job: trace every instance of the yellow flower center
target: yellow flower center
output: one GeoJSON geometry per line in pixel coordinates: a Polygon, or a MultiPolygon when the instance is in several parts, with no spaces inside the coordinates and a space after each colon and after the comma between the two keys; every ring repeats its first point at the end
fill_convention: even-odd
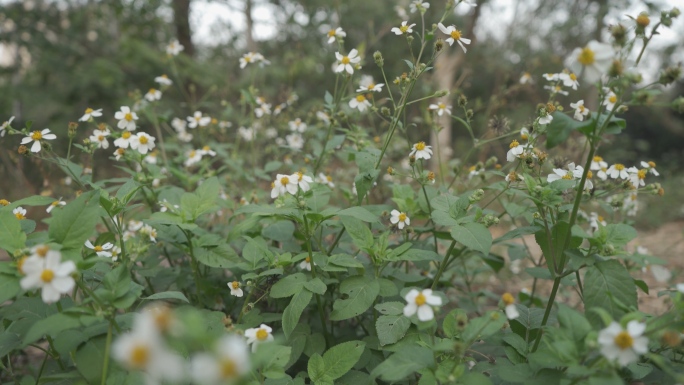
{"type": "Polygon", "coordinates": [[[621,171],[625,169],[625,166],[622,164],[615,164],[614,167],[616,170],[621,171]]]}
{"type": "Polygon", "coordinates": [[[515,148],[519,146],[519,144],[517,140],[514,140],[510,143],[509,148],[511,149],[515,148]]]}
{"type": "Polygon", "coordinates": [[[416,296],[415,301],[416,305],[421,306],[425,304],[426,304],[426,297],[421,293],[420,293],[416,296]]]}
{"type": "Polygon", "coordinates": [[[217,124],[218,122],[219,121],[215,118],[212,118],[211,121],[212,124],[217,124]]]}
{"type": "Polygon", "coordinates": [[[302,172],[298,172],[296,173],[298,176],[298,181],[302,181],[303,177],[303,173],[302,172]]]}
{"type": "Polygon", "coordinates": [[[10,202],[5,199],[0,199],[0,206],[6,206],[10,204],[10,202]]]}
{"type": "Polygon", "coordinates": [[[586,47],[582,49],[577,58],[578,62],[585,66],[592,65],[595,61],[595,55],[594,51],[587,47],[586,47]]]}
{"type": "Polygon", "coordinates": [[[419,142],[415,144],[415,149],[419,151],[420,151],[424,150],[426,146],[425,142],[419,142]]]}
{"type": "Polygon", "coordinates": [[[568,180],[572,180],[573,178],[573,177],[572,173],[568,173],[563,176],[562,175],[562,179],[568,180]]]}
{"type": "Polygon", "coordinates": [[[648,170],[646,169],[641,169],[643,170],[639,170],[637,174],[639,179],[645,179],[648,170]]]}
{"type": "Polygon", "coordinates": [[[459,40],[461,37],[461,31],[454,29],[450,34],[451,37],[455,40],[459,40]]]}
{"type": "Polygon", "coordinates": [[[116,150],[117,154],[122,155],[124,154],[125,150],[122,148],[120,148],[116,150]]]}
{"type": "Polygon", "coordinates": [[[236,377],[237,373],[237,367],[236,363],[232,360],[228,358],[223,358],[220,362],[221,378],[225,379],[232,378],[236,377]]]}
{"type": "Polygon", "coordinates": [[[375,83],[370,83],[367,87],[368,90],[373,90],[375,86],[375,83]]]}
{"type": "Polygon", "coordinates": [[[132,134],[128,131],[124,131],[126,132],[123,132],[122,137],[124,139],[129,139],[131,135],[132,134]]]}
{"type": "Polygon", "coordinates": [[[444,110],[442,109],[446,109],[446,105],[443,103],[439,103],[438,106],[438,108],[444,110]]]}
{"type": "Polygon", "coordinates": [[[476,165],[472,165],[474,166],[469,167],[469,172],[471,172],[476,171],[476,167],[477,169],[476,165]]]}
{"type": "Polygon", "coordinates": [[[510,305],[514,303],[515,301],[513,295],[507,292],[502,295],[502,299],[503,301],[506,305],[510,305]]]}
{"type": "Polygon", "coordinates": [[[603,217],[599,215],[597,218],[599,222],[603,222],[604,220],[604,218],[603,217]]]}
{"type": "Polygon", "coordinates": [[[89,114],[93,112],[94,110],[92,108],[88,108],[85,110],[85,114],[89,114]]]}
{"type": "Polygon", "coordinates": [[[99,139],[97,140],[101,142],[105,140],[105,136],[101,135],[100,135],[96,138],[99,139]]]}
{"type": "Polygon", "coordinates": [[[239,282],[235,281],[234,280],[231,284],[231,287],[235,290],[237,290],[240,286],[239,282]]]}
{"type": "Polygon", "coordinates": [[[358,102],[362,102],[366,101],[366,97],[363,95],[359,95],[355,97],[358,102]]]}
{"type": "Polygon", "coordinates": [[[130,353],[129,363],[133,368],[137,369],[141,369],[146,367],[148,362],[150,358],[150,352],[148,347],[144,345],[139,344],[134,346],[130,353]]]}
{"type": "Polygon", "coordinates": [[[191,158],[195,157],[196,153],[196,152],[197,151],[193,150],[189,153],[188,157],[191,158]]]}
{"type": "Polygon", "coordinates": [[[346,64],[345,65],[350,63],[350,58],[348,56],[344,56],[341,61],[342,64],[346,64]]]}
{"type": "Polygon", "coordinates": [[[400,222],[405,222],[407,218],[407,216],[404,212],[400,213],[398,217],[400,222]]]}
{"type": "Polygon", "coordinates": [[[203,151],[209,151],[211,150],[209,146],[204,146],[203,149],[203,151]]]}
{"type": "Polygon", "coordinates": [[[168,76],[166,74],[162,74],[161,77],[161,78],[168,79],[168,76]]]}
{"type": "Polygon", "coordinates": [[[326,179],[328,182],[332,182],[332,177],[328,175],[327,174],[326,179]]]}
{"type": "Polygon", "coordinates": [[[283,177],[282,177],[280,181],[281,185],[285,185],[289,183],[289,177],[285,176],[283,177]]]}
{"type": "Polygon", "coordinates": [[[164,331],[168,331],[170,327],[172,320],[172,315],[170,310],[165,306],[160,306],[153,309],[154,315],[154,319],[155,323],[159,330],[164,331]]]}
{"type": "Polygon", "coordinates": [[[144,145],[148,143],[148,139],[147,136],[140,136],[139,140],[140,144],[143,144],[144,145]]]}
{"type": "Polygon", "coordinates": [[[336,36],[336,31],[332,29],[327,33],[328,37],[332,37],[336,36]]]}
{"type": "Polygon", "coordinates": [[[305,259],[306,264],[307,263],[311,263],[311,258],[307,256],[305,259]]]}
{"type": "Polygon", "coordinates": [[[603,158],[599,156],[594,156],[593,159],[594,162],[599,162],[603,161],[603,158]]]}
{"type": "Polygon", "coordinates": [[[97,252],[100,252],[104,250],[102,246],[98,245],[96,246],[94,246],[93,250],[97,252]]]}
{"type": "Polygon", "coordinates": [[[124,117],[125,120],[130,122],[131,121],[133,120],[133,115],[130,113],[126,113],[124,117]]]}
{"type": "Polygon", "coordinates": [[[572,81],[576,81],[577,79],[576,75],[574,73],[570,73],[569,76],[572,81]]]}
{"type": "Polygon", "coordinates": [[[20,212],[16,212],[18,213],[15,213],[15,217],[19,220],[22,220],[26,218],[25,215],[20,212]]]}
{"type": "Polygon", "coordinates": [[[245,62],[250,63],[252,59],[251,56],[245,56],[244,58],[245,62]]]}
{"type": "Polygon", "coordinates": [[[517,175],[515,171],[511,171],[508,175],[508,177],[509,181],[513,181],[517,180],[517,175]]]}
{"type": "Polygon", "coordinates": [[[632,336],[626,331],[622,331],[617,335],[615,336],[614,341],[615,345],[619,347],[622,350],[624,350],[632,347],[634,342],[632,336]]]}
{"type": "Polygon", "coordinates": [[[43,245],[36,248],[35,252],[36,254],[37,255],[41,257],[46,257],[47,253],[48,253],[49,249],[48,247],[43,245]]]}
{"type": "Polygon", "coordinates": [[[256,336],[257,340],[262,341],[266,340],[268,337],[269,333],[264,329],[260,329],[256,332],[256,336]]]}
{"type": "Polygon", "coordinates": [[[406,33],[408,31],[409,27],[408,25],[403,25],[399,27],[399,29],[402,33],[406,33]]]}
{"type": "Polygon", "coordinates": [[[23,257],[17,261],[17,270],[22,274],[24,274],[23,267],[24,264],[27,258],[25,255],[24,257],[23,257]]]}
{"type": "Polygon", "coordinates": [[[652,161],[649,161],[648,163],[649,167],[654,168],[656,167],[656,163],[652,161]]]}
{"type": "Polygon", "coordinates": [[[608,99],[610,103],[615,104],[617,101],[617,96],[615,95],[611,95],[608,99]]]}
{"type": "Polygon", "coordinates": [[[593,177],[593,173],[591,170],[587,172],[587,178],[590,179],[593,177]]]}
{"type": "Polygon", "coordinates": [[[39,131],[35,131],[31,134],[31,138],[36,141],[43,139],[42,138],[42,133],[39,131]]]}
{"type": "Polygon", "coordinates": [[[581,113],[584,113],[585,109],[586,108],[582,105],[579,105],[578,108],[581,113]]]}
{"type": "Polygon", "coordinates": [[[524,140],[528,140],[529,136],[527,135],[529,134],[521,133],[521,139],[524,140]]]}
{"type": "Polygon", "coordinates": [[[41,280],[46,283],[50,283],[53,279],[54,277],[54,273],[53,271],[49,269],[46,269],[42,271],[41,276],[41,280]]]}
{"type": "Polygon", "coordinates": [[[151,94],[152,94],[156,93],[156,89],[152,88],[147,92],[151,94]]]}

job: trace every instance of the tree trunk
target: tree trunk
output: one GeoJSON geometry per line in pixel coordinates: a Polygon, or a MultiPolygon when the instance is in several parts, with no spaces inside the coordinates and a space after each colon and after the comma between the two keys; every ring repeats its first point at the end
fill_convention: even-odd
{"type": "Polygon", "coordinates": [[[184,53],[191,57],[193,57],[195,53],[195,48],[192,41],[192,34],[189,21],[191,0],[173,0],[174,22],[176,29],[177,40],[184,46],[184,53]]]}
{"type": "Polygon", "coordinates": [[[245,7],[244,14],[245,12],[246,29],[245,33],[247,44],[248,51],[253,52],[257,52],[257,46],[253,34],[253,27],[252,8],[252,4],[253,6],[252,0],[245,0],[245,7]]]}

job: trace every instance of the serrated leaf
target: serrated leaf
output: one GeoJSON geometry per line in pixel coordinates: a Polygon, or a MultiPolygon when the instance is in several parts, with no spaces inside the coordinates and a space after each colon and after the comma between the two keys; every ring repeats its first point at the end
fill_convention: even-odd
{"type": "Polygon", "coordinates": [[[367,224],[366,224],[360,220],[353,217],[342,216],[341,219],[344,225],[347,232],[351,237],[354,241],[355,245],[361,248],[368,248],[372,247],[373,243],[373,235],[367,224]]]}
{"type": "Polygon", "coordinates": [[[352,369],[363,353],[366,345],[365,342],[359,341],[348,341],[334,346],[325,352],[322,357],[324,362],[325,368],[324,376],[330,377],[333,380],[341,377],[352,369]]]}
{"type": "Polygon", "coordinates": [[[595,125],[595,121],[591,119],[583,121],[579,121],[574,119],[562,112],[558,111],[552,114],[553,120],[548,124],[546,132],[547,137],[546,148],[550,149],[565,141],[573,131],[578,130],[585,132],[590,129],[595,125]]]}
{"type": "Polygon", "coordinates": [[[168,291],[164,292],[156,293],[148,297],[144,298],[141,299],[146,300],[155,300],[170,299],[174,299],[186,302],[186,303],[190,303],[186,296],[182,293],[178,291],[168,291]]]}
{"type": "Polygon", "coordinates": [[[0,248],[5,249],[11,256],[15,251],[25,247],[26,234],[22,232],[20,222],[10,210],[0,210],[0,248]]]}
{"type": "MultiPolygon", "coordinates": [[[[602,308],[610,314],[614,320],[618,320],[627,312],[620,307],[616,302],[617,301],[624,306],[632,308],[637,308],[637,298],[636,287],[633,279],[623,265],[618,260],[608,260],[595,263],[593,266],[588,267],[584,276],[584,304],[586,309],[594,307],[602,308]]],[[[602,324],[599,316],[593,313],[587,313],[588,320],[596,327],[602,324]]]]}
{"type": "Polygon", "coordinates": [[[313,293],[308,290],[303,290],[294,295],[288,306],[284,310],[282,318],[282,327],[286,338],[288,338],[297,325],[302,313],[310,302],[313,297],[313,293]]]}
{"type": "Polygon", "coordinates": [[[397,352],[382,362],[374,368],[371,374],[375,378],[380,377],[383,381],[394,382],[405,379],[412,374],[424,368],[434,366],[434,358],[432,350],[422,346],[415,345],[411,345],[397,352]]]}
{"type": "Polygon", "coordinates": [[[304,285],[305,288],[314,293],[319,294],[321,295],[325,293],[327,289],[327,287],[323,281],[322,282],[319,278],[315,278],[310,281],[306,282],[304,285]]]}
{"type": "Polygon", "coordinates": [[[381,346],[395,343],[403,338],[411,325],[411,321],[403,315],[381,315],[376,322],[376,329],[378,338],[381,346]]]}
{"type": "Polygon", "coordinates": [[[403,309],[405,305],[403,303],[394,301],[396,302],[386,302],[379,304],[375,305],[375,309],[379,311],[382,315],[398,315],[403,314],[403,309]]]}
{"type": "Polygon", "coordinates": [[[378,216],[372,213],[365,208],[360,206],[355,206],[342,210],[336,213],[336,215],[341,216],[347,216],[355,218],[362,221],[370,223],[374,223],[378,222],[378,216]]]}
{"type": "Polygon", "coordinates": [[[292,296],[301,291],[304,287],[304,285],[307,281],[306,276],[302,273],[294,273],[296,274],[289,275],[281,279],[272,286],[270,292],[270,296],[273,298],[284,298],[292,296]]]}
{"type": "Polygon", "coordinates": [[[482,252],[484,254],[488,254],[492,244],[492,238],[491,233],[484,225],[477,223],[465,223],[467,224],[453,226],[451,229],[452,238],[458,242],[471,249],[482,252]]]}
{"type": "Polygon", "coordinates": [[[336,300],[333,305],[333,310],[330,315],[330,320],[337,321],[348,319],[359,315],[366,311],[372,305],[380,290],[380,286],[377,280],[363,276],[353,276],[344,280],[341,284],[339,290],[343,297],[336,300]]]}
{"type": "Polygon", "coordinates": [[[93,231],[99,219],[99,191],[93,191],[84,193],[75,200],[69,203],[60,210],[53,211],[52,219],[48,232],[51,239],[63,246],[62,252],[63,256],[70,250],[76,257],[83,247],[84,243],[93,231]]]}

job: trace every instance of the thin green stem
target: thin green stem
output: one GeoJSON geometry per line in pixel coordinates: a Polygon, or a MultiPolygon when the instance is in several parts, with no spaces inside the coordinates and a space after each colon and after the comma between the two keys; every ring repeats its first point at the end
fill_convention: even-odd
{"type": "Polygon", "coordinates": [[[443,261],[440,265],[437,274],[436,274],[432,284],[430,288],[434,290],[436,287],[442,274],[446,268],[447,266],[453,250],[456,244],[456,240],[453,240],[450,245],[447,251],[443,261]]]}
{"type": "Polygon", "coordinates": [[[101,381],[101,385],[105,385],[106,384],[108,368],[109,364],[109,356],[111,348],[112,336],[112,324],[110,320],[107,334],[104,354],[102,374],[101,381]]]}

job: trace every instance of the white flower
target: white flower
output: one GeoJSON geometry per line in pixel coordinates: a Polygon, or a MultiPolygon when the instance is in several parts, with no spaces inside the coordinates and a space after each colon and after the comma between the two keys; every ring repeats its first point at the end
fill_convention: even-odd
{"type": "Polygon", "coordinates": [[[634,188],[638,188],[641,186],[645,186],[645,182],[644,180],[649,170],[645,169],[640,170],[635,167],[630,167],[627,171],[629,174],[629,179],[632,184],[634,188]]]}
{"type": "Polygon", "coordinates": [[[327,125],[331,124],[330,123],[330,116],[324,111],[317,111],[316,113],[316,117],[320,120],[327,125]]]}
{"type": "Polygon", "coordinates": [[[558,79],[562,81],[564,86],[566,87],[570,87],[574,90],[576,90],[579,85],[579,83],[575,74],[571,72],[570,72],[565,71],[559,74],[558,75],[558,79]]]}
{"type": "Polygon", "coordinates": [[[607,226],[607,223],[602,216],[598,215],[598,213],[594,212],[590,213],[589,224],[592,233],[598,230],[599,228],[599,224],[602,226],[607,226]]]}
{"type": "Polygon", "coordinates": [[[15,216],[18,220],[22,220],[27,218],[26,217],[27,210],[20,206],[18,207],[17,207],[12,211],[15,216]]]}
{"type": "Polygon", "coordinates": [[[287,193],[294,195],[298,192],[298,182],[296,178],[292,178],[290,175],[278,174],[275,181],[272,183],[271,198],[275,199],[279,196],[283,196],[287,193]]]}
{"type": "Polygon", "coordinates": [[[414,156],[416,160],[421,159],[425,159],[427,160],[431,158],[432,152],[431,146],[427,145],[423,141],[416,143],[412,146],[412,150],[408,156],[414,156]]]}
{"type": "Polygon", "coordinates": [[[118,259],[118,257],[121,253],[121,248],[117,246],[115,246],[111,249],[112,257],[112,261],[117,261],[118,259]]]}
{"type": "Polygon", "coordinates": [[[365,75],[360,79],[359,88],[355,91],[360,93],[369,92],[381,92],[384,84],[380,83],[381,84],[376,84],[371,76],[365,75]]]}
{"type": "Polygon", "coordinates": [[[554,82],[559,80],[559,75],[561,74],[553,73],[546,73],[542,75],[547,81],[549,81],[554,82]]]}
{"type": "Polygon", "coordinates": [[[399,229],[403,229],[406,226],[410,225],[410,218],[403,212],[399,212],[399,211],[395,209],[391,211],[391,213],[390,222],[397,225],[399,229]]]}
{"type": "Polygon", "coordinates": [[[186,159],[184,163],[185,167],[189,167],[201,161],[203,155],[201,151],[194,150],[190,150],[186,155],[186,159]]]}
{"type": "Polygon", "coordinates": [[[123,148],[118,148],[113,154],[113,155],[115,158],[115,160],[119,161],[124,155],[125,153],[125,149],[123,148]]]}
{"type": "Polygon", "coordinates": [[[29,143],[32,141],[34,142],[31,147],[30,151],[35,153],[40,152],[42,148],[41,144],[41,140],[52,140],[56,139],[56,134],[51,133],[50,129],[46,128],[41,131],[34,131],[28,136],[22,139],[21,144],[24,145],[29,143]]]}
{"type": "Polygon", "coordinates": [[[270,64],[270,61],[266,60],[262,54],[253,52],[248,52],[242,56],[239,60],[240,68],[243,69],[249,64],[259,64],[260,67],[270,64]]]}
{"type": "Polygon", "coordinates": [[[171,122],[171,125],[177,133],[184,132],[185,132],[187,127],[187,123],[186,121],[176,117],[174,117],[171,122]]]}
{"type": "Polygon", "coordinates": [[[360,62],[361,58],[358,56],[358,52],[356,49],[352,49],[348,54],[349,55],[344,56],[338,52],[334,53],[338,62],[336,63],[336,67],[334,72],[339,73],[345,71],[350,74],[353,74],[354,70],[352,64],[356,64],[360,62]]]}
{"type": "Polygon", "coordinates": [[[352,108],[356,108],[361,112],[363,112],[371,106],[371,104],[363,94],[360,94],[353,98],[349,101],[349,106],[352,108]]]}
{"type": "Polygon", "coordinates": [[[509,151],[507,153],[507,160],[508,162],[512,162],[516,160],[524,151],[524,146],[520,145],[518,141],[514,140],[510,143],[509,147],[509,151]]]}
{"type": "Polygon", "coordinates": [[[262,323],[259,328],[252,328],[245,330],[245,337],[247,337],[247,344],[252,346],[252,352],[256,351],[258,344],[275,340],[272,334],[272,328],[262,323]]]}
{"type": "Polygon", "coordinates": [[[562,90],[562,89],[560,85],[556,85],[554,86],[544,86],[543,88],[548,90],[551,91],[551,95],[556,94],[568,95],[570,93],[569,92],[562,90]]]}
{"type": "Polygon", "coordinates": [[[527,127],[523,127],[520,132],[520,136],[522,140],[529,140],[530,136],[530,132],[528,128],[527,127]]]}
{"type": "Polygon", "coordinates": [[[609,176],[614,179],[620,178],[622,179],[626,179],[629,177],[629,173],[626,167],[622,164],[617,164],[611,165],[606,172],[608,176],[609,176]]]}
{"type": "Polygon", "coordinates": [[[471,179],[476,176],[480,175],[483,171],[484,170],[478,169],[477,165],[472,165],[474,166],[469,167],[468,171],[469,171],[468,179],[470,180],[471,179]]]}
{"type": "Polygon", "coordinates": [[[524,180],[523,176],[519,174],[514,171],[512,171],[508,173],[505,178],[505,181],[510,182],[515,182],[520,180],[524,180]]]}
{"type": "Polygon", "coordinates": [[[646,328],[646,324],[633,320],[627,324],[627,328],[623,329],[619,323],[613,322],[606,328],[600,331],[598,337],[598,341],[601,346],[600,351],[602,355],[611,361],[617,360],[620,366],[625,366],[631,363],[638,361],[639,355],[644,354],[648,352],[648,338],[642,335],[646,328]]]}
{"type": "Polygon", "coordinates": [[[302,149],[304,145],[304,141],[302,136],[298,133],[293,133],[291,134],[286,136],[287,145],[291,148],[295,150],[300,150],[302,149]]]}
{"type": "Polygon", "coordinates": [[[136,125],[135,121],[139,119],[136,113],[131,111],[128,106],[122,106],[119,111],[116,112],[114,117],[118,120],[117,127],[120,129],[124,129],[130,131],[135,131],[136,125]]]}
{"type": "Polygon", "coordinates": [[[470,44],[471,40],[461,36],[461,31],[459,30],[453,25],[446,27],[440,22],[438,25],[439,29],[445,34],[451,36],[445,40],[451,47],[455,41],[462,47],[464,53],[468,51],[463,44],[470,44]]]}
{"type": "Polygon", "coordinates": [[[404,298],[408,304],[404,307],[403,312],[404,316],[410,317],[417,313],[418,319],[421,321],[429,321],[434,319],[434,312],[432,306],[442,306],[442,298],[432,294],[432,289],[426,289],[419,291],[416,289],[411,289],[404,298]]]}
{"type": "Polygon", "coordinates": [[[590,170],[594,170],[596,171],[606,169],[608,168],[608,164],[604,161],[602,157],[598,156],[594,156],[590,165],[590,170]]]}
{"type": "Polygon", "coordinates": [[[29,258],[22,264],[22,270],[26,275],[20,282],[22,289],[27,290],[38,288],[42,289],[41,295],[43,302],[48,303],[58,302],[62,294],[68,293],[75,287],[75,282],[71,275],[76,269],[76,264],[72,261],[67,261],[61,264],[61,254],[57,252],[46,253],[45,258],[37,256],[29,258]]]}
{"type": "Polygon", "coordinates": [[[201,150],[198,150],[203,156],[208,155],[213,157],[216,156],[217,153],[210,148],[210,146],[203,146],[201,150]]]}
{"type": "Polygon", "coordinates": [[[246,141],[251,141],[254,139],[255,133],[253,128],[238,127],[238,134],[246,141]]]}
{"type": "Polygon", "coordinates": [[[13,116],[7,121],[6,121],[1,125],[0,126],[0,137],[4,137],[7,131],[6,131],[9,126],[10,128],[12,121],[16,118],[13,116]]]}
{"type": "Polygon", "coordinates": [[[333,183],[332,177],[321,172],[318,177],[316,181],[316,182],[328,185],[331,189],[335,187],[334,181],[333,183]]]}
{"type": "Polygon", "coordinates": [[[81,121],[88,121],[93,117],[98,117],[102,116],[102,109],[93,110],[92,108],[87,108],[85,111],[84,115],[78,120],[81,121]]]}
{"type": "Polygon", "coordinates": [[[53,202],[46,208],[46,212],[49,213],[56,207],[61,206],[59,207],[64,206],[67,204],[66,202],[61,200],[63,198],[60,198],[60,199],[53,202]]]}
{"type": "Polygon", "coordinates": [[[401,26],[392,28],[391,31],[397,35],[409,34],[413,33],[412,27],[413,27],[417,24],[413,24],[407,25],[408,21],[402,21],[401,26]]]}
{"type": "Polygon", "coordinates": [[[192,117],[188,116],[187,118],[188,122],[188,127],[192,129],[198,127],[203,127],[208,125],[211,121],[211,117],[207,116],[203,116],[202,112],[198,111],[195,111],[193,116],[192,117]]]}
{"type": "Polygon", "coordinates": [[[446,105],[445,103],[441,102],[437,104],[430,104],[428,108],[431,110],[436,110],[438,115],[438,116],[442,116],[445,112],[448,115],[452,114],[451,113],[451,105],[446,105]]]}
{"type": "Polygon", "coordinates": [[[679,292],[684,293],[684,283],[681,283],[676,285],[676,288],[679,292]]]}
{"type": "Polygon", "coordinates": [[[582,166],[577,166],[573,163],[569,163],[567,167],[567,171],[563,169],[553,169],[554,173],[548,175],[547,180],[548,183],[563,179],[568,180],[573,180],[581,178],[584,170],[582,166]]]}
{"type": "Polygon", "coordinates": [[[110,250],[113,248],[113,244],[108,242],[102,245],[93,245],[90,240],[85,241],[85,246],[90,249],[95,251],[98,256],[103,257],[112,257],[112,253],[108,250],[110,250]]]}
{"type": "Polygon", "coordinates": [[[312,269],[312,265],[310,257],[307,256],[299,265],[299,268],[303,270],[311,271],[312,269]]]}
{"type": "Polygon", "coordinates": [[[463,4],[467,5],[471,7],[477,7],[475,0],[462,0],[457,4],[463,4]]]}
{"type": "Polygon", "coordinates": [[[149,150],[153,149],[155,146],[155,138],[143,132],[140,132],[135,135],[130,137],[129,143],[131,148],[138,151],[141,154],[147,154],[149,150]]]}
{"type": "Polygon", "coordinates": [[[173,56],[177,56],[180,52],[184,50],[184,46],[180,44],[178,40],[173,40],[167,45],[166,49],[166,53],[169,55],[173,56]]]}
{"type": "Polygon", "coordinates": [[[570,107],[574,109],[575,109],[574,118],[575,119],[579,121],[583,121],[586,116],[588,116],[588,115],[590,111],[584,105],[584,100],[580,100],[575,103],[570,103],[570,107]]]}
{"type": "Polygon", "coordinates": [[[327,39],[328,44],[331,44],[335,42],[338,37],[342,38],[346,37],[346,32],[340,27],[335,28],[337,29],[332,29],[327,32],[328,41],[327,39]]]}
{"type": "Polygon", "coordinates": [[[271,104],[267,103],[260,103],[259,107],[255,108],[254,112],[256,117],[260,118],[265,115],[270,115],[271,113],[271,104]]]}
{"type": "Polygon", "coordinates": [[[237,281],[232,281],[234,282],[230,282],[227,284],[230,290],[231,295],[238,297],[243,297],[244,293],[241,287],[241,284],[237,281]]]}
{"type": "Polygon", "coordinates": [[[502,296],[502,300],[505,305],[505,309],[506,317],[510,320],[516,319],[520,315],[515,304],[515,298],[509,293],[504,293],[502,296]]]}
{"type": "Polygon", "coordinates": [[[290,177],[298,186],[304,192],[306,192],[310,190],[310,183],[313,183],[313,179],[309,176],[305,175],[301,172],[293,173],[290,177]]]}
{"type": "Polygon", "coordinates": [[[639,206],[637,198],[637,191],[633,191],[624,199],[623,204],[623,209],[628,216],[634,216],[637,214],[638,210],[638,206],[639,206]]]}
{"type": "Polygon", "coordinates": [[[264,132],[265,137],[269,139],[273,139],[278,137],[278,134],[277,129],[273,127],[268,127],[264,132]]]}
{"type": "Polygon", "coordinates": [[[144,96],[144,98],[150,102],[153,102],[157,100],[160,100],[162,95],[161,91],[158,90],[154,88],[151,88],[144,96]]]}
{"type": "Polygon", "coordinates": [[[155,77],[154,81],[162,86],[169,86],[173,84],[172,80],[168,78],[169,77],[165,74],[160,75],[162,76],[155,77]]]}
{"type": "Polygon", "coordinates": [[[170,352],[164,344],[156,324],[154,316],[148,312],[143,312],[135,316],[132,331],[121,335],[112,345],[112,357],[128,370],[137,370],[144,371],[147,383],[155,384],[167,380],[172,382],[181,380],[184,376],[184,363],[181,357],[176,354],[170,352]]]}
{"type": "Polygon", "coordinates": [[[419,8],[422,11],[430,8],[430,4],[428,2],[424,2],[421,0],[413,0],[409,5],[410,13],[415,13],[419,8]]]}
{"type": "Polygon", "coordinates": [[[212,353],[198,353],[192,359],[190,365],[190,370],[192,378],[195,383],[208,385],[229,384],[233,383],[249,372],[250,368],[249,352],[246,343],[242,338],[233,335],[223,337],[218,341],[214,350],[212,353]]]}
{"type": "Polygon", "coordinates": [[[653,265],[646,262],[646,265],[642,269],[643,272],[650,271],[656,281],[661,283],[669,281],[672,276],[672,274],[668,268],[664,266],[660,265],[653,265]]]}
{"type": "Polygon", "coordinates": [[[613,111],[618,100],[616,95],[613,91],[606,89],[607,93],[604,100],[602,104],[607,107],[606,108],[607,112],[613,111]]]}
{"type": "Polygon", "coordinates": [[[544,125],[551,123],[553,119],[553,116],[550,114],[548,113],[544,116],[539,118],[538,120],[539,124],[544,125]]]}
{"type": "Polygon", "coordinates": [[[143,158],[144,162],[148,163],[149,164],[157,164],[157,150],[153,151],[143,158]]]}
{"type": "Polygon", "coordinates": [[[292,132],[297,132],[301,133],[305,132],[307,128],[307,124],[303,122],[300,118],[297,118],[293,121],[288,122],[289,127],[292,132]]]}
{"type": "Polygon", "coordinates": [[[587,80],[592,83],[598,81],[602,75],[607,72],[611,64],[614,53],[611,45],[602,43],[592,40],[583,48],[576,48],[566,60],[565,63],[568,68],[575,73],[582,73],[587,80]]]}
{"type": "Polygon", "coordinates": [[[655,170],[656,164],[656,163],[652,161],[647,162],[641,161],[641,166],[645,169],[650,173],[651,173],[655,176],[659,176],[660,175],[656,169],[655,170]]]}
{"type": "Polygon", "coordinates": [[[140,233],[148,236],[150,241],[156,243],[157,231],[152,227],[150,225],[144,224],[140,230],[140,233]]]}
{"type": "Polygon", "coordinates": [[[91,135],[89,139],[92,143],[96,143],[98,148],[106,149],[109,148],[109,143],[107,139],[107,138],[111,133],[106,127],[105,130],[100,130],[98,129],[94,130],[93,135],[91,135]]]}
{"type": "Polygon", "coordinates": [[[519,83],[522,84],[533,84],[534,82],[534,81],[530,73],[526,72],[524,72],[521,76],[519,80],[519,83]]]}

